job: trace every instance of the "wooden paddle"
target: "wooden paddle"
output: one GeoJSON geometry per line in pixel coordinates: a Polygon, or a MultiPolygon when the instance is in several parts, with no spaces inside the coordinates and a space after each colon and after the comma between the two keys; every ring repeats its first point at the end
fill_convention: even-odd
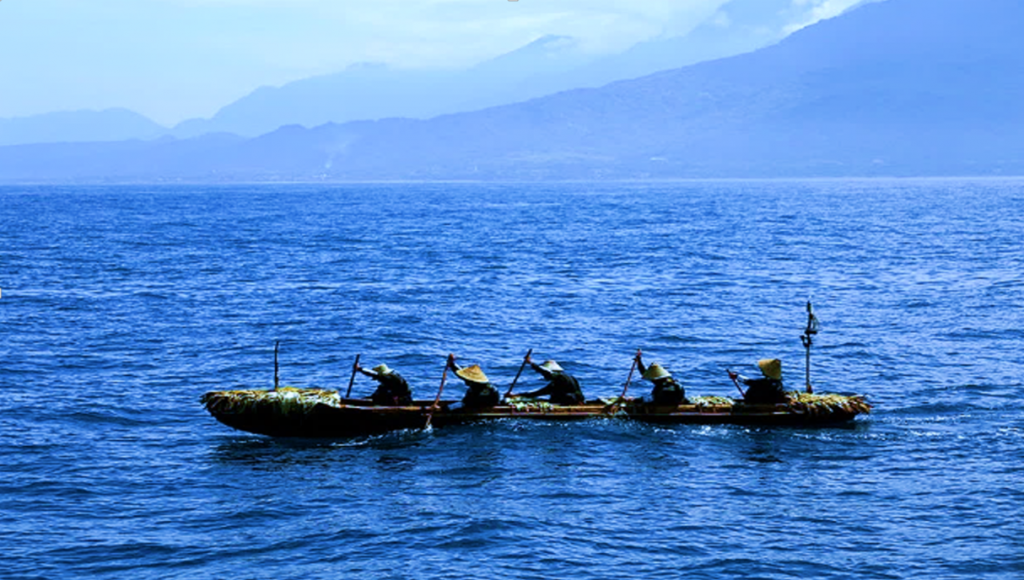
{"type": "Polygon", "coordinates": [[[522,364],[509,388],[503,397],[506,399],[511,395],[516,384],[519,378],[531,356],[532,352],[532,348],[528,350],[528,351],[523,360],[522,364]]]}
{"type": "Polygon", "coordinates": [[[633,374],[635,371],[642,352],[639,348],[636,355],[633,360],[633,363],[622,392],[618,398],[611,404],[606,407],[605,411],[610,412],[621,404],[628,390],[633,374]]]}
{"type": "Polygon", "coordinates": [[[361,354],[357,354],[356,358],[353,364],[352,369],[350,380],[346,394],[345,398],[348,399],[351,393],[353,387],[354,381],[357,371],[361,354]]]}
{"type": "Polygon", "coordinates": [[[432,406],[428,414],[424,428],[425,429],[429,429],[431,425],[433,414],[438,408],[439,402],[441,398],[446,381],[447,373],[451,362],[454,362],[454,354],[449,354],[442,377],[438,393],[432,406]]]}
{"type": "Polygon", "coordinates": [[[726,370],[728,374],[733,381],[736,387],[740,392],[745,399],[745,393],[740,386],[737,379],[737,375],[729,369],[726,370]]]}

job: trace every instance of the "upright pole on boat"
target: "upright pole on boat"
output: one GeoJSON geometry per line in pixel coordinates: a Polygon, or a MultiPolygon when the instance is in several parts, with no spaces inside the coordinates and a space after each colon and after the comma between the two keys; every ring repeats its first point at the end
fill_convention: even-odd
{"type": "Polygon", "coordinates": [[[801,340],[806,350],[805,361],[806,376],[805,381],[807,394],[813,393],[810,376],[811,366],[810,360],[811,352],[811,347],[813,343],[813,336],[817,334],[819,330],[819,322],[813,312],[812,304],[809,300],[806,305],[808,316],[807,325],[803,335],[801,335],[801,340]]]}
{"type": "Polygon", "coordinates": [[[351,393],[353,386],[355,377],[359,366],[359,361],[362,354],[357,354],[357,355],[353,364],[352,369],[350,380],[346,394],[344,398],[348,399],[351,393]]]}
{"type": "Polygon", "coordinates": [[[507,399],[511,395],[516,384],[528,361],[529,361],[532,354],[532,348],[528,350],[528,351],[524,358],[522,363],[508,390],[503,397],[507,399]]]}
{"type": "Polygon", "coordinates": [[[275,341],[274,362],[274,391],[278,390],[279,380],[278,349],[279,351],[279,341],[275,341]]]}
{"type": "Polygon", "coordinates": [[[432,406],[431,407],[427,417],[424,429],[430,429],[433,414],[438,408],[445,384],[448,370],[450,365],[454,360],[454,354],[449,354],[442,377],[439,390],[432,406]]]}

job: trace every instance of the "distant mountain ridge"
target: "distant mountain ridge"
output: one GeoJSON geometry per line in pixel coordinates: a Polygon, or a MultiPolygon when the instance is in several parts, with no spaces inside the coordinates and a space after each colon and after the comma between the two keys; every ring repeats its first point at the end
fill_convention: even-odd
{"type": "Polygon", "coordinates": [[[583,53],[574,37],[547,35],[511,52],[464,70],[395,70],[382,65],[352,67],[339,73],[301,80],[276,88],[263,88],[224,107],[209,120],[188,120],[174,129],[173,134],[182,138],[212,131],[230,132],[253,137],[291,123],[311,127],[323,124],[397,117],[422,119],[522,101],[577,88],[590,88],[659,71],[754,50],[780,40],[787,35],[787,26],[806,17],[807,6],[793,4],[791,0],[729,0],[703,24],[683,36],[654,39],[638,44],[622,53],[598,57],[583,53]],[[362,74],[372,69],[373,75],[362,74]]]}
{"type": "Polygon", "coordinates": [[[784,38],[787,25],[804,17],[806,8],[795,8],[790,0],[730,0],[698,28],[681,37],[652,39],[618,54],[599,57],[586,54],[573,37],[546,35],[516,50],[465,69],[403,70],[372,63],[356,64],[341,72],[296,81],[279,87],[261,87],[241,99],[223,106],[211,119],[191,119],[166,129],[137,114],[134,125],[123,119],[90,111],[46,114],[20,119],[0,119],[0,144],[151,139],[162,134],[183,138],[226,132],[252,137],[292,124],[314,127],[326,123],[401,117],[422,119],[522,101],[575,88],[600,86],[616,80],[638,77],[657,71],[753,50],[784,38]]]}
{"type": "Polygon", "coordinates": [[[1024,19],[1024,4],[1011,0],[890,0],[870,4],[800,30],[776,45],[750,53],[663,72],[594,89],[576,89],[520,103],[424,120],[392,119],[323,125],[315,128],[287,127],[253,139],[29,148],[4,148],[0,154],[0,180],[174,180],[576,179],[868,175],[911,175],[1024,174],[1024,140],[1019,131],[1024,113],[1024,40],[1016,28],[1024,19]]]}
{"type": "Polygon", "coordinates": [[[143,116],[126,109],[115,108],[99,111],[80,111],[58,112],[24,117],[0,119],[0,145],[93,141],[114,141],[130,139],[149,139],[165,134],[168,129],[143,116]]]}
{"type": "Polygon", "coordinates": [[[379,63],[365,63],[354,65],[339,73],[300,80],[276,88],[264,87],[224,107],[208,120],[198,119],[186,121],[174,128],[173,135],[187,137],[209,132],[230,132],[246,136],[257,136],[291,123],[311,127],[327,123],[399,117],[422,118],[482,108],[548,93],[555,89],[532,80],[543,75],[556,76],[593,59],[577,52],[575,39],[562,36],[545,36],[511,52],[463,70],[397,70],[379,63]]]}

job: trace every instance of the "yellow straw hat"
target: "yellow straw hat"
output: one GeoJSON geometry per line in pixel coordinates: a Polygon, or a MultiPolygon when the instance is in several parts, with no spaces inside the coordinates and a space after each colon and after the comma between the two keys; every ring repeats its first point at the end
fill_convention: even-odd
{"type": "Polygon", "coordinates": [[[550,372],[564,372],[564,370],[556,361],[552,360],[548,360],[541,364],[540,367],[550,372]]]}
{"type": "Polygon", "coordinates": [[[763,359],[758,361],[757,365],[765,376],[777,380],[781,380],[782,376],[782,372],[781,361],[778,359],[763,359]]]}
{"type": "Polygon", "coordinates": [[[478,365],[471,365],[473,366],[466,367],[456,371],[456,375],[466,381],[477,383],[489,383],[489,380],[478,365]]]}
{"type": "Polygon", "coordinates": [[[643,378],[651,381],[655,381],[664,378],[671,377],[671,374],[659,364],[655,363],[649,366],[642,376],[643,378]]]}
{"type": "Polygon", "coordinates": [[[386,364],[382,364],[372,368],[372,372],[373,371],[381,375],[387,375],[393,372],[386,364]]]}

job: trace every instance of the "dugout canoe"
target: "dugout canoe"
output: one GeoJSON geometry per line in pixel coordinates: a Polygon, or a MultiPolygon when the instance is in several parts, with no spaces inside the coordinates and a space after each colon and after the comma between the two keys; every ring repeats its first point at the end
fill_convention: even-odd
{"type": "MultiPolygon", "coordinates": [[[[486,409],[468,410],[451,400],[441,401],[432,414],[431,424],[438,428],[475,422],[503,419],[566,421],[600,418],[622,418],[657,424],[724,424],[798,426],[825,425],[850,421],[860,414],[870,412],[871,406],[862,397],[831,394],[814,395],[790,392],[790,403],[774,405],[750,405],[724,397],[692,397],[690,404],[673,406],[647,404],[638,399],[619,401],[612,399],[593,400],[581,405],[559,406],[540,401],[520,400],[486,409]]],[[[366,399],[344,399],[335,390],[285,388],[275,390],[241,390],[208,392],[200,398],[208,412],[221,423],[238,430],[275,437],[340,438],[378,434],[405,429],[423,429],[434,401],[415,401],[409,406],[379,406],[366,399]]]]}
{"type": "Polygon", "coordinates": [[[851,421],[858,415],[870,413],[872,407],[862,396],[827,393],[821,394],[812,394],[800,392],[788,392],[789,403],[753,405],[725,397],[691,397],[690,404],[674,406],[663,406],[647,404],[637,401],[625,408],[629,419],[651,423],[668,424],[721,424],[783,426],[810,426],[836,424],[851,421]]]}

